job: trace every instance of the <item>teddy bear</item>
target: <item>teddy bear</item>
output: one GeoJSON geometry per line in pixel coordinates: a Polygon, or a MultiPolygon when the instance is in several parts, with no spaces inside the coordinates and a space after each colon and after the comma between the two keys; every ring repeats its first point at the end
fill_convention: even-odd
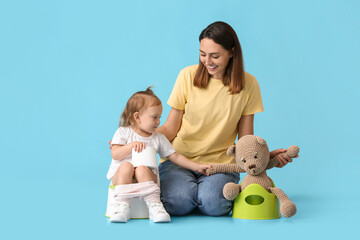
{"type": "MultiPolygon", "coordinates": [[[[238,195],[242,191],[250,184],[259,184],[267,191],[274,194],[278,199],[280,203],[280,211],[283,216],[287,218],[296,214],[296,206],[280,188],[273,187],[271,179],[267,175],[266,170],[277,166],[279,162],[276,157],[270,160],[270,154],[268,146],[265,140],[255,135],[246,135],[241,137],[236,144],[229,147],[227,151],[227,156],[235,155],[235,160],[237,164],[212,164],[212,169],[208,169],[208,173],[211,174],[229,172],[247,172],[247,174],[241,183],[242,184],[228,183],[223,187],[223,194],[226,199],[230,200],[234,200],[238,195]]],[[[287,154],[292,158],[297,156],[300,148],[296,146],[292,146],[287,149],[287,152],[281,154],[287,154]]]]}

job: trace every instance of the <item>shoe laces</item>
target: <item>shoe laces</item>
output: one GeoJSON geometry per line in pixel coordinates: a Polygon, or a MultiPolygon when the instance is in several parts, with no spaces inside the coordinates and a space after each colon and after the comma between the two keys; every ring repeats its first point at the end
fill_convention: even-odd
{"type": "Polygon", "coordinates": [[[164,208],[162,203],[157,203],[157,202],[155,203],[151,203],[150,207],[156,212],[156,214],[162,213],[166,213],[166,210],[164,208]]]}
{"type": "Polygon", "coordinates": [[[125,215],[127,210],[129,207],[129,205],[125,202],[115,202],[115,209],[116,209],[114,213],[120,213],[125,215]]]}

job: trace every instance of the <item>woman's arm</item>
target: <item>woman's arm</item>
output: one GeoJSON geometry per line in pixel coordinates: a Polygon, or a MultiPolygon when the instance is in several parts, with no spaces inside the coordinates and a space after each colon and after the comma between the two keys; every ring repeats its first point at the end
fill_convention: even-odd
{"type": "Polygon", "coordinates": [[[183,113],[184,115],[184,110],[174,109],[176,108],[171,108],[168,117],[166,121],[162,126],[157,128],[156,131],[157,132],[162,134],[165,135],[168,140],[171,141],[175,138],[177,134],[180,129],[182,121],[183,113]]]}
{"type": "Polygon", "coordinates": [[[238,138],[239,140],[242,136],[249,135],[253,135],[254,133],[253,127],[254,123],[254,114],[250,115],[245,115],[241,116],[241,117],[238,124],[238,138]]]}
{"type": "MultiPolygon", "coordinates": [[[[290,162],[294,161],[293,160],[288,154],[281,154],[286,152],[286,150],[284,149],[277,149],[270,152],[270,159],[276,158],[277,159],[279,163],[276,167],[281,168],[290,162]]],[[[298,155],[293,158],[297,158],[299,157],[298,155]]]]}
{"type": "MultiPolygon", "coordinates": [[[[238,139],[246,135],[253,135],[254,133],[253,128],[254,116],[253,114],[251,115],[243,115],[239,121],[238,126],[238,139]]],[[[279,165],[275,166],[280,168],[284,166],[288,163],[293,161],[291,157],[287,154],[281,155],[279,154],[286,152],[286,150],[284,149],[277,149],[270,152],[270,159],[273,159],[276,155],[279,162],[279,165]]]]}

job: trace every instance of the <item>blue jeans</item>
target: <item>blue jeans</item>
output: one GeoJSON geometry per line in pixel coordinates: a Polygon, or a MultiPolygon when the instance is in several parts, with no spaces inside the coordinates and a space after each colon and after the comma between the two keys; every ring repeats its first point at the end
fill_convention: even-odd
{"type": "Polygon", "coordinates": [[[221,173],[208,176],[183,168],[175,164],[168,160],[160,164],[159,168],[160,176],[161,199],[167,212],[171,215],[184,215],[191,212],[197,208],[204,214],[211,216],[219,216],[229,214],[232,209],[233,201],[230,201],[224,198],[222,191],[225,184],[229,182],[239,183],[239,173],[221,173]]]}

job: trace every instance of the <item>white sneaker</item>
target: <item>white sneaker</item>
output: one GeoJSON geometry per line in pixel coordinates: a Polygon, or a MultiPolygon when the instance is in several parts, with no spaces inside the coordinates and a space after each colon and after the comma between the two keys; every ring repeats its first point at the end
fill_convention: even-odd
{"type": "Polygon", "coordinates": [[[112,222],[122,222],[126,223],[130,218],[130,207],[128,203],[124,202],[118,202],[120,203],[116,203],[115,210],[113,214],[111,215],[110,220],[112,222]]]}
{"type": "Polygon", "coordinates": [[[149,209],[149,219],[156,223],[159,222],[170,222],[171,220],[170,216],[166,211],[164,208],[162,203],[160,202],[146,202],[147,205],[149,209]]]}

